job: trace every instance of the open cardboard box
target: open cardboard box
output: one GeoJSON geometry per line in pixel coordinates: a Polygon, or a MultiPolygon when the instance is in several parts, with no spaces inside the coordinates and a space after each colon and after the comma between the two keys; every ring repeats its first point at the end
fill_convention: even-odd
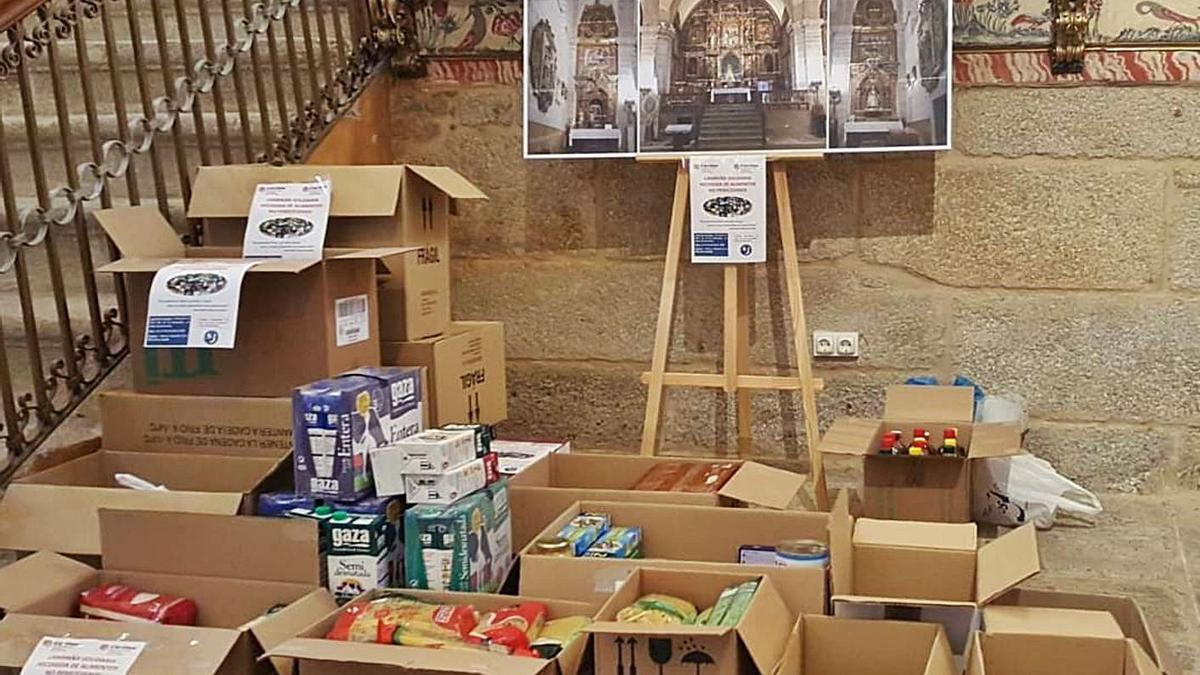
{"type": "Polygon", "coordinates": [[[809,539],[828,542],[829,513],[822,513],[625,502],[587,502],[575,503],[548,525],[540,536],[553,536],[576,515],[585,512],[609,513],[615,526],[637,526],[642,528],[642,559],[568,558],[536,555],[532,541],[521,553],[519,563],[519,587],[522,594],[596,602],[608,597],[633,570],[640,568],[688,569],[693,571],[766,575],[771,577],[774,587],[793,613],[824,613],[826,608],[826,569],[810,567],[769,567],[738,564],[739,547],[743,545],[774,545],[785,539],[809,539]]]}
{"type": "Polygon", "coordinates": [[[770,578],[752,573],[730,573],[643,569],[634,571],[599,611],[596,621],[587,629],[593,644],[596,673],[657,672],[661,675],[691,675],[702,671],[708,675],[771,675],[784,652],[790,628],[796,619],[775,590],[770,578]],[[714,604],[722,590],[747,581],[758,581],[758,587],[736,626],[668,625],[624,623],[617,621],[618,613],[641,597],[650,594],[664,594],[690,601],[700,611],[714,604]]]}
{"type": "Polygon", "coordinates": [[[961,672],[956,665],[945,634],[940,626],[921,623],[891,621],[843,619],[817,615],[803,615],[793,631],[776,675],[957,675],[961,672]]]}
{"type": "MultiPolygon", "coordinates": [[[[443,650],[383,644],[338,641],[325,639],[341,610],[328,614],[270,651],[270,656],[294,659],[297,666],[296,675],[358,675],[366,673],[397,673],[463,675],[576,675],[584,659],[587,641],[583,636],[566,646],[556,658],[547,660],[523,656],[514,656],[485,651],[443,650]]],[[[597,604],[491,594],[444,592],[405,589],[401,592],[406,596],[437,604],[473,605],[481,614],[525,602],[539,602],[546,605],[551,619],[573,616],[595,616],[597,604]]],[[[359,596],[354,602],[366,601],[389,594],[387,590],[376,589],[359,596]]]]}
{"type": "Polygon", "coordinates": [[[382,341],[413,340],[444,333],[450,322],[450,281],[449,222],[459,200],[487,199],[485,194],[455,171],[445,167],[402,165],[374,166],[288,166],[242,165],[199,168],[187,216],[201,219],[206,244],[218,246],[240,246],[256,186],[261,183],[308,182],[320,176],[333,186],[325,246],[349,248],[391,246],[417,246],[411,254],[385,259],[386,276],[382,277],[379,289],[380,322],[378,335],[382,341]]]}
{"type": "Polygon", "coordinates": [[[241,247],[185,246],[169,224],[153,206],[96,210],[94,217],[123,256],[97,270],[122,275],[127,283],[129,348],[133,361],[134,389],[140,393],[233,396],[285,396],[296,386],[363,366],[379,364],[379,315],[375,275],[377,267],[417,249],[413,248],[325,249],[323,260],[264,260],[249,269],[242,281],[235,348],[227,349],[145,348],[144,343],[151,283],[158,269],[185,259],[241,260],[241,247]],[[365,297],[369,329],[356,340],[339,339],[337,301],[365,297]]]}
{"type": "Polygon", "coordinates": [[[621,501],[684,504],[707,506],[751,504],[773,509],[786,509],[800,491],[806,476],[754,462],[716,458],[691,458],[647,457],[616,454],[594,454],[573,452],[568,454],[550,454],[534,462],[510,479],[510,502],[513,514],[514,544],[522,549],[573,503],[583,501],[621,501]],[[675,463],[700,465],[715,463],[737,465],[738,470],[717,493],[663,492],[631,489],[652,467],[675,463]]]}
{"type": "Polygon", "coordinates": [[[80,592],[100,584],[121,583],[146,591],[189,597],[198,604],[197,628],[168,626],[146,640],[166,640],[146,649],[167,661],[174,652],[174,666],[150,673],[180,672],[180,663],[189,665],[188,673],[253,674],[272,666],[281,675],[290,675],[291,664],[285,660],[259,664],[261,654],[337,607],[321,585],[317,527],[313,521],[155,512],[105,510],[100,513],[103,566],[99,569],[44,551],[0,569],[0,605],[9,613],[0,624],[0,653],[11,659],[0,664],[18,666],[17,654],[28,655],[42,635],[82,635],[79,624],[109,624],[128,629],[142,624],[135,622],[80,621],[77,617],[80,592]],[[173,638],[172,632],[200,640],[199,646],[173,638]],[[36,625],[41,634],[32,634],[27,627],[36,625]],[[198,648],[204,658],[191,662],[198,648]]]}
{"type": "Polygon", "coordinates": [[[974,424],[974,392],[972,387],[896,385],[887,388],[884,419],[838,418],[820,440],[819,450],[824,453],[863,457],[863,483],[861,493],[864,515],[868,517],[920,521],[967,523],[972,520],[972,460],[1013,455],[1021,453],[1021,434],[1018,426],[1002,424],[974,424]],[[966,453],[965,457],[879,455],[878,450],[884,434],[894,430],[900,430],[905,445],[911,442],[913,429],[923,428],[931,434],[934,446],[940,443],[940,435],[946,427],[957,427],[959,443],[966,453]]]}
{"type": "Polygon", "coordinates": [[[1126,637],[1112,615],[1107,612],[1051,608],[996,607],[984,609],[985,632],[975,634],[967,664],[967,675],[1157,675],[1159,668],[1135,640],[1126,637]]]}

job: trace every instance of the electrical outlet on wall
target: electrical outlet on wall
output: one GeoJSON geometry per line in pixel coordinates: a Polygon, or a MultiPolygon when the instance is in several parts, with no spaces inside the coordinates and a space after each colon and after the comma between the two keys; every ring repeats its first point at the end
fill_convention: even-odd
{"type": "Polygon", "coordinates": [[[860,356],[859,339],[859,332],[822,331],[818,330],[813,332],[812,339],[812,353],[814,357],[825,359],[855,359],[860,356]]]}

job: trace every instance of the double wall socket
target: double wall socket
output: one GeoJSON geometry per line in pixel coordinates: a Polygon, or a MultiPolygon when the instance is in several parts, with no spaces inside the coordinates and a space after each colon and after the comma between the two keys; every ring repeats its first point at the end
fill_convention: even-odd
{"type": "Polygon", "coordinates": [[[851,332],[821,331],[813,331],[812,340],[812,355],[817,358],[842,359],[853,359],[860,357],[859,340],[859,332],[851,332]]]}

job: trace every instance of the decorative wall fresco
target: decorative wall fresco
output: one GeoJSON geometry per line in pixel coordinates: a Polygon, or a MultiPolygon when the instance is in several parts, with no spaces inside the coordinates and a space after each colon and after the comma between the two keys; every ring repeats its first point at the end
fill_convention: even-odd
{"type": "Polygon", "coordinates": [[[954,55],[954,83],[959,86],[1048,85],[1076,86],[1082,84],[1170,84],[1177,83],[1200,84],[1200,50],[1179,50],[1138,49],[1116,51],[1098,50],[1085,53],[1083,73],[1076,75],[1054,75],[1051,71],[1049,51],[963,52],[954,55]]]}
{"type": "MultiPolygon", "coordinates": [[[[1200,5],[1190,0],[1109,0],[1090,0],[1088,8],[1089,20],[1088,43],[1095,45],[1121,46],[1169,44],[1176,45],[1200,44],[1200,5]]],[[[955,46],[971,48],[1046,47],[1050,44],[1049,2],[1045,0],[954,0],[955,46]]]]}
{"type": "Polygon", "coordinates": [[[414,0],[418,44],[425,56],[508,56],[518,59],[522,52],[522,0],[414,0]]]}

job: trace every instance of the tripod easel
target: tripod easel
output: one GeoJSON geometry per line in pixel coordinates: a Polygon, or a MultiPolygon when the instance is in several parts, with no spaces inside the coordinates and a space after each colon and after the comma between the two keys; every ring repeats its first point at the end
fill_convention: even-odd
{"type": "Polygon", "coordinates": [[[668,386],[718,388],[735,396],[738,453],[745,459],[752,451],[751,396],[755,390],[800,390],[815,501],[819,510],[829,510],[829,501],[822,459],[817,449],[819,437],[815,395],[823,386],[823,381],[813,377],[811,359],[806,342],[808,334],[804,309],[786,162],[798,159],[820,159],[820,155],[806,155],[801,157],[769,159],[770,180],[775,192],[794,347],[798,366],[797,375],[770,375],[752,374],[749,363],[750,319],[753,306],[749,283],[752,268],[745,264],[724,264],[723,335],[724,358],[722,373],[667,372],[672,319],[690,185],[687,161],[679,161],[677,173],[651,367],[641,378],[649,386],[641,447],[642,455],[656,454],[664,388],[668,386]]]}

